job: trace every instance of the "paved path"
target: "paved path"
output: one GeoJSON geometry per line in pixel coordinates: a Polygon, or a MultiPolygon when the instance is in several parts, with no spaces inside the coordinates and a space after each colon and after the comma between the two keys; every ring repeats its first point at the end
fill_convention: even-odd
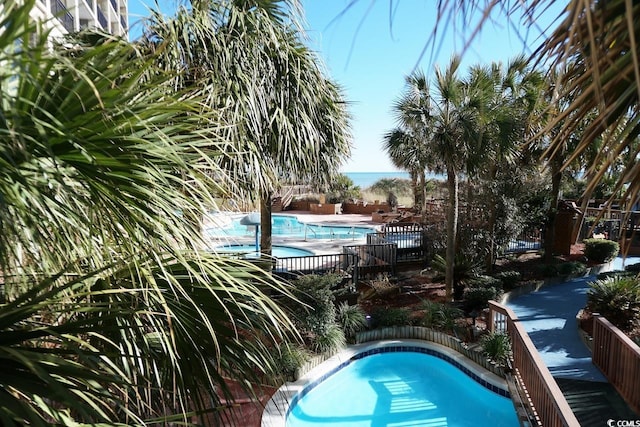
{"type": "MultiPolygon", "coordinates": [[[[582,341],[578,332],[576,315],[586,304],[586,292],[588,288],[588,282],[595,280],[594,275],[557,284],[546,286],[537,291],[517,297],[507,304],[517,315],[551,373],[557,380],[571,407],[583,426],[592,425],[601,427],[608,418],[621,419],[631,419],[625,417],[634,416],[596,366],[592,364],[590,351],[582,341]]],[[[631,257],[624,261],[619,257],[602,271],[621,270],[623,266],[640,262],[640,258],[631,257]]]]}

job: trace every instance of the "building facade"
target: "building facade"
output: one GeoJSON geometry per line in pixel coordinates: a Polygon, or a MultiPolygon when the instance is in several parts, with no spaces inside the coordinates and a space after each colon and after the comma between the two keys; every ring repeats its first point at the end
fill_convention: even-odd
{"type": "Polygon", "coordinates": [[[31,13],[34,18],[50,24],[52,28],[52,36],[60,35],[81,30],[87,28],[96,28],[126,38],[128,37],[128,0],[36,0],[34,8],[31,13]]]}

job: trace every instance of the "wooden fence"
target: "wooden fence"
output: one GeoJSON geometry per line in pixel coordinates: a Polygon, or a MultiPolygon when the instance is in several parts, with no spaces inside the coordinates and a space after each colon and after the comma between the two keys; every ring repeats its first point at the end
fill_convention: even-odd
{"type": "Polygon", "coordinates": [[[560,389],[536,350],[535,346],[512,310],[493,301],[489,301],[489,316],[487,320],[487,328],[493,332],[501,332],[507,334],[511,340],[513,359],[514,376],[520,387],[524,392],[523,401],[528,401],[536,418],[531,421],[545,427],[580,426],[560,389]]]}
{"type": "Polygon", "coordinates": [[[593,347],[592,358],[595,365],[602,371],[609,381],[618,391],[625,401],[636,413],[640,413],[640,348],[626,335],[605,318],[594,314],[593,347]]]}

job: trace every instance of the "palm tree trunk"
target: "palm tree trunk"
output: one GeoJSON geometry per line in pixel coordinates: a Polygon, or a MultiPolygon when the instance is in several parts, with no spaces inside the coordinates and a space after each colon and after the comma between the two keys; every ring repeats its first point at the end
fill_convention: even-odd
{"type": "Polygon", "coordinates": [[[427,196],[426,192],[427,190],[426,179],[424,171],[419,172],[419,184],[421,192],[420,201],[420,208],[419,212],[420,212],[423,219],[423,223],[426,216],[426,208],[427,204],[426,200],[427,196]]]}
{"type": "MultiPolygon", "coordinates": [[[[272,252],[272,191],[263,189],[261,199],[261,221],[260,251],[262,255],[271,256],[272,252]]],[[[272,263],[268,263],[270,267],[272,263]]]]}
{"type": "MultiPolygon", "coordinates": [[[[485,269],[487,273],[491,273],[493,270],[494,261],[496,256],[495,230],[497,219],[496,194],[493,186],[490,186],[489,203],[489,216],[487,228],[489,233],[489,245],[487,257],[485,261],[485,269]]],[[[489,172],[490,182],[495,182],[497,174],[497,168],[494,164],[489,172]]]]}
{"type": "Polygon", "coordinates": [[[458,211],[459,196],[458,195],[458,179],[457,175],[453,169],[448,166],[447,175],[447,183],[449,194],[449,203],[447,219],[447,237],[446,260],[445,280],[446,298],[448,301],[452,300],[453,293],[455,260],[457,233],[458,211]]]}
{"type": "Polygon", "coordinates": [[[410,173],[411,182],[411,186],[413,194],[414,203],[414,207],[418,212],[421,208],[420,197],[418,179],[419,179],[418,172],[414,170],[411,170],[410,173]]]}

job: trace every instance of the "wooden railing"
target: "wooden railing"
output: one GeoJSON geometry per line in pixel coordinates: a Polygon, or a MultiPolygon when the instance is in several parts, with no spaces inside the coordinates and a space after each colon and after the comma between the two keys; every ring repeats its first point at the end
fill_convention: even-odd
{"type": "Polygon", "coordinates": [[[636,412],[640,414],[640,348],[627,336],[605,318],[594,314],[593,347],[592,359],[595,365],[602,371],[609,381],[617,390],[630,407],[636,412]]]}
{"type": "Polygon", "coordinates": [[[567,426],[580,426],[557,384],[542,360],[530,338],[512,310],[493,301],[489,301],[489,315],[487,321],[487,328],[493,332],[502,332],[508,335],[511,341],[513,357],[514,376],[524,392],[523,399],[528,400],[534,412],[536,419],[531,420],[544,427],[567,426]]]}

